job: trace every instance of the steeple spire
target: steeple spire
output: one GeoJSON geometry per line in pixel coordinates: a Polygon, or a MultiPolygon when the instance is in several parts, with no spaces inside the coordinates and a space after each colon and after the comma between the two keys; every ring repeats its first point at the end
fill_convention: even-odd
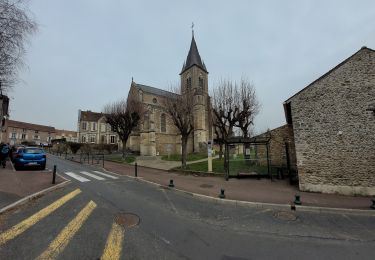
{"type": "Polygon", "coordinates": [[[205,66],[200,57],[196,42],[195,42],[193,26],[194,28],[194,22],[192,25],[192,39],[188,55],[185,62],[181,72],[180,74],[181,74],[185,71],[191,67],[195,65],[197,66],[206,72],[207,72],[207,70],[205,66]]]}

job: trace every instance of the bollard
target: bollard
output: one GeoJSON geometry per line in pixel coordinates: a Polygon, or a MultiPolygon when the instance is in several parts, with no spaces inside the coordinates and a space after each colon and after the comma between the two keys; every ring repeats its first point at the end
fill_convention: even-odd
{"type": "Polygon", "coordinates": [[[169,185],[168,186],[172,188],[174,187],[173,179],[171,179],[169,185]]]}
{"type": "Polygon", "coordinates": [[[219,198],[223,199],[224,197],[225,199],[225,190],[223,189],[221,189],[219,196],[219,198]]]}
{"type": "Polygon", "coordinates": [[[135,163],[135,177],[137,177],[137,163],[135,163]]]}
{"type": "Polygon", "coordinates": [[[53,170],[53,175],[52,184],[55,184],[56,176],[56,165],[54,165],[53,170]]]}
{"type": "Polygon", "coordinates": [[[301,205],[302,204],[300,199],[300,195],[298,194],[296,194],[295,197],[294,204],[297,205],[301,205]]]}
{"type": "Polygon", "coordinates": [[[375,209],[375,199],[372,199],[372,203],[373,203],[371,207],[373,209],[375,209]]]}

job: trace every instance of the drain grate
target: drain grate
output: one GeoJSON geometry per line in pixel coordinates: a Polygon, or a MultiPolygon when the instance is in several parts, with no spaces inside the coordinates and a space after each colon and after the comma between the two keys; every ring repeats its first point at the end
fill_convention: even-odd
{"type": "Polygon", "coordinates": [[[293,213],[284,211],[279,211],[281,212],[276,212],[274,215],[275,218],[286,221],[293,221],[297,220],[297,216],[294,214],[293,213]]]}
{"type": "Polygon", "coordinates": [[[139,225],[140,221],[140,217],[135,214],[129,213],[119,213],[115,215],[114,221],[119,225],[125,228],[128,228],[133,227],[139,225]]]}

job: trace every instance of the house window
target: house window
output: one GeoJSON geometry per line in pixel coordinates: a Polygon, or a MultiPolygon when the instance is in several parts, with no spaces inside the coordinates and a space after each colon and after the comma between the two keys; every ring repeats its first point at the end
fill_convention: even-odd
{"type": "Polygon", "coordinates": [[[39,136],[38,135],[34,135],[34,139],[37,140],[39,139],[39,136]]]}
{"type": "Polygon", "coordinates": [[[21,136],[21,139],[24,140],[26,139],[26,134],[23,133],[21,136]]]}
{"type": "Polygon", "coordinates": [[[82,136],[82,143],[86,143],[86,137],[84,136],[82,136]]]}
{"type": "Polygon", "coordinates": [[[91,136],[90,137],[90,141],[91,143],[95,143],[96,139],[95,141],[96,138],[95,137],[97,136],[93,135],[91,136]]]}
{"type": "Polygon", "coordinates": [[[16,139],[16,133],[12,133],[11,137],[12,139],[16,139]]]}
{"type": "Polygon", "coordinates": [[[38,130],[35,130],[35,134],[38,134],[38,130]]]}
{"type": "Polygon", "coordinates": [[[97,130],[97,126],[96,122],[92,122],[91,125],[91,131],[96,131],[97,130]]]}
{"type": "Polygon", "coordinates": [[[161,115],[160,124],[161,132],[165,133],[166,131],[166,116],[164,113],[161,115]]]}
{"type": "Polygon", "coordinates": [[[103,123],[101,125],[101,132],[105,132],[106,130],[106,125],[107,124],[103,123]]]}
{"type": "Polygon", "coordinates": [[[114,135],[110,136],[110,142],[111,144],[115,144],[116,140],[116,136],[112,136],[114,135]]]}
{"type": "Polygon", "coordinates": [[[101,143],[105,143],[105,135],[101,135],[101,143]]]}
{"type": "Polygon", "coordinates": [[[144,120],[143,129],[147,130],[148,128],[149,130],[149,113],[146,113],[144,116],[144,120]]]}
{"type": "Polygon", "coordinates": [[[87,123],[86,122],[82,122],[82,130],[87,130],[87,123]]]}
{"type": "Polygon", "coordinates": [[[115,132],[115,127],[111,125],[110,128],[111,126],[111,132],[115,132]]]}
{"type": "Polygon", "coordinates": [[[26,132],[26,128],[23,128],[22,131],[24,134],[26,132]]]}
{"type": "Polygon", "coordinates": [[[157,103],[157,99],[155,98],[153,98],[153,103],[156,104],[157,103]]]}

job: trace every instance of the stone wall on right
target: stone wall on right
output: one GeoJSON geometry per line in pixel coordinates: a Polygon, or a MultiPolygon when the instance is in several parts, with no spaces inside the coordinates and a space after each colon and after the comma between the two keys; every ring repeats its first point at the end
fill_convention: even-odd
{"type": "Polygon", "coordinates": [[[375,195],[375,84],[375,51],[364,47],[363,48],[291,98],[284,103],[290,106],[290,118],[293,128],[300,190],[305,191],[329,193],[336,193],[348,195],[375,195]]]}

